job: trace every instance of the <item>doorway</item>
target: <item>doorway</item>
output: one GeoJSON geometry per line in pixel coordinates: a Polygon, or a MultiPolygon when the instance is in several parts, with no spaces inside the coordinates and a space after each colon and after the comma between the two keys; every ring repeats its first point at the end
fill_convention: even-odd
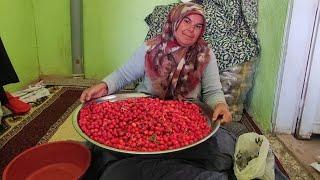
{"type": "Polygon", "coordinates": [[[281,69],[279,73],[277,95],[273,117],[273,130],[275,133],[294,134],[299,138],[304,139],[309,139],[312,134],[320,134],[320,69],[320,32],[319,23],[320,11],[319,4],[320,0],[311,0],[307,1],[301,0],[291,0],[289,9],[287,26],[286,30],[285,47],[282,64],[280,65],[281,69]]]}

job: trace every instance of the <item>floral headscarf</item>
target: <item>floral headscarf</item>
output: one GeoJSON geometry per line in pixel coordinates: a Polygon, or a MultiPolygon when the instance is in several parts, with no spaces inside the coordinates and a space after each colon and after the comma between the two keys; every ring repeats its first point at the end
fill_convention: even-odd
{"type": "Polygon", "coordinates": [[[146,74],[152,82],[152,85],[155,92],[160,98],[167,99],[184,99],[200,82],[202,74],[210,59],[209,53],[211,51],[202,37],[205,29],[205,24],[203,27],[202,32],[196,42],[191,47],[184,47],[179,45],[175,39],[174,33],[178,28],[183,18],[191,14],[196,14],[200,15],[204,18],[204,13],[199,5],[192,3],[182,3],[173,8],[170,12],[161,34],[151,39],[146,42],[148,49],[145,58],[145,64],[146,74]]]}

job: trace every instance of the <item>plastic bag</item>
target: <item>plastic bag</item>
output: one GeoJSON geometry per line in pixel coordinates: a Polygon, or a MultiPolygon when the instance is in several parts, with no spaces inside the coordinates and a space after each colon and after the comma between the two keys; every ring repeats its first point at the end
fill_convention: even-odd
{"type": "Polygon", "coordinates": [[[254,133],[245,133],[239,137],[236,146],[235,153],[234,172],[238,180],[245,180],[259,178],[257,179],[270,180],[275,180],[274,167],[274,156],[269,146],[269,141],[265,136],[254,133]]]}
{"type": "Polygon", "coordinates": [[[244,102],[250,89],[251,89],[253,81],[253,77],[255,70],[255,62],[253,59],[252,61],[248,61],[244,63],[236,65],[232,67],[225,69],[220,72],[220,80],[222,85],[222,89],[224,93],[226,101],[229,106],[230,111],[232,112],[233,120],[234,121],[240,121],[242,117],[243,112],[243,108],[244,102]]]}

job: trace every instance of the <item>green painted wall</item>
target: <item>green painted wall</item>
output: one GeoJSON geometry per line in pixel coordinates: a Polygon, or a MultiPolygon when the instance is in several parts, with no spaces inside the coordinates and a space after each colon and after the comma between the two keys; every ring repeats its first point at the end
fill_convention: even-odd
{"type": "Polygon", "coordinates": [[[279,69],[279,65],[281,61],[281,55],[285,25],[289,0],[284,0],[280,1],[276,0],[259,0],[259,16],[258,31],[262,50],[261,55],[255,77],[255,83],[250,97],[248,103],[249,108],[248,109],[249,112],[265,131],[271,130],[271,119],[273,111],[275,90],[276,90],[277,77],[279,69]]]}
{"type": "MultiPolygon", "coordinates": [[[[48,0],[24,0],[18,1],[0,0],[0,10],[1,36],[5,40],[7,48],[13,64],[20,78],[21,83],[6,86],[7,89],[14,91],[29,83],[34,80],[38,79],[40,75],[52,75],[69,76],[72,74],[71,51],[70,20],[70,0],[58,0],[54,1],[48,0]]],[[[94,1],[84,0],[84,53],[86,77],[100,79],[111,72],[125,62],[139,45],[142,43],[147,32],[147,27],[144,21],[145,16],[152,11],[154,6],[160,4],[167,4],[178,0],[148,0],[150,1],[140,0],[130,1],[126,3],[121,3],[115,0],[100,0],[94,1]]]]}
{"type": "Polygon", "coordinates": [[[1,36],[5,42],[7,50],[13,65],[20,79],[20,83],[13,84],[5,86],[6,90],[11,91],[15,91],[35,80],[39,79],[39,75],[52,75],[69,76],[72,74],[71,53],[70,28],[70,18],[69,14],[70,4],[68,0],[58,0],[54,1],[48,0],[22,0],[18,1],[6,0],[0,0],[0,18],[1,36]]]}
{"type": "Polygon", "coordinates": [[[17,1],[9,0],[0,0],[0,35],[3,40],[8,54],[10,58],[16,72],[20,80],[20,83],[6,85],[5,89],[9,91],[14,91],[26,85],[32,81],[38,79],[39,75],[39,66],[37,54],[37,47],[35,35],[35,30],[33,12],[33,7],[29,0],[21,0],[17,1]]]}
{"type": "Polygon", "coordinates": [[[172,3],[173,2],[177,2],[177,0],[137,0],[122,2],[115,0],[95,0],[97,1],[84,0],[84,46],[85,76],[88,78],[92,78],[101,79],[123,64],[132,54],[139,45],[143,42],[148,29],[143,19],[150,13],[151,13],[155,5],[172,3]]]}
{"type": "Polygon", "coordinates": [[[36,30],[37,36],[38,52],[40,68],[40,75],[49,75],[70,76],[72,73],[71,50],[70,9],[70,0],[32,0],[31,3],[33,4],[34,8],[36,30]]]}

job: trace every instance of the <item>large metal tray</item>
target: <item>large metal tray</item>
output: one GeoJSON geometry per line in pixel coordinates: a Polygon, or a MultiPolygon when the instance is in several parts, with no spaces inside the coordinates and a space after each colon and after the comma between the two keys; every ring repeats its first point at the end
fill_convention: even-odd
{"type": "Polygon", "coordinates": [[[128,154],[156,154],[169,153],[184,150],[190,148],[199,144],[205,141],[211,137],[212,135],[216,133],[220,126],[220,120],[214,121],[214,123],[211,119],[212,112],[211,108],[203,103],[196,101],[189,100],[192,102],[197,104],[203,111],[205,116],[207,117],[208,123],[212,127],[212,131],[207,136],[192,144],[175,149],[166,150],[160,151],[144,152],[146,151],[131,151],[120,149],[119,149],[102,144],[92,139],[83,132],[80,127],[78,123],[79,113],[82,107],[86,106],[87,105],[92,102],[103,102],[108,101],[112,102],[116,101],[125,100],[130,98],[145,97],[150,97],[152,96],[142,93],[128,93],[124,94],[116,94],[102,97],[88,102],[81,105],[76,109],[74,114],[73,117],[73,125],[75,129],[83,138],[96,145],[105,149],[128,154]]]}

